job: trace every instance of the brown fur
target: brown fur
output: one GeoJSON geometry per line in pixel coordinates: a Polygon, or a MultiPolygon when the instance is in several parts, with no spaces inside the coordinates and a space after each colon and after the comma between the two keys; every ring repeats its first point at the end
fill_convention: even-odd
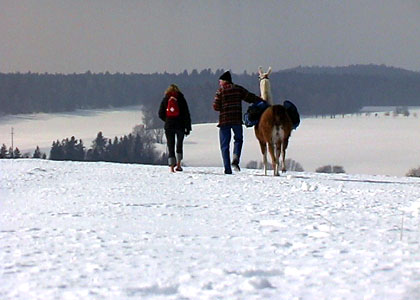
{"type": "Polygon", "coordinates": [[[258,124],[255,128],[255,134],[260,144],[261,151],[263,156],[263,160],[265,171],[265,175],[267,175],[267,145],[272,160],[272,164],[275,176],[279,176],[279,159],[281,153],[282,159],[282,172],[286,172],[285,161],[286,149],[288,145],[288,141],[292,130],[292,122],[285,109],[282,105],[273,105],[266,109],[262,115],[258,124]],[[278,133],[273,136],[274,131],[278,133]]]}

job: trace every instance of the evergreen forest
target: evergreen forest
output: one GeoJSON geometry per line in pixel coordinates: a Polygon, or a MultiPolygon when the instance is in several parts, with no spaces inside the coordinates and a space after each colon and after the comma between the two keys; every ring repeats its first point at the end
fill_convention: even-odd
{"type": "MultiPolygon", "coordinates": [[[[211,109],[214,96],[218,86],[218,78],[225,70],[205,69],[201,71],[183,72],[178,74],[160,73],[150,74],[94,73],[88,72],[81,74],[0,73],[0,115],[43,112],[47,113],[71,111],[78,109],[95,109],[141,105],[151,119],[149,126],[154,125],[158,108],[166,88],[173,82],[179,86],[188,101],[193,123],[217,122],[217,114],[211,109]]],[[[275,103],[281,103],[287,99],[296,104],[301,115],[332,115],[357,112],[364,106],[420,106],[420,73],[381,65],[353,65],[346,67],[301,67],[273,72],[270,78],[273,96],[275,103]]],[[[245,72],[241,74],[232,74],[234,83],[240,84],[259,96],[259,84],[257,73],[249,74],[245,72]]]]}

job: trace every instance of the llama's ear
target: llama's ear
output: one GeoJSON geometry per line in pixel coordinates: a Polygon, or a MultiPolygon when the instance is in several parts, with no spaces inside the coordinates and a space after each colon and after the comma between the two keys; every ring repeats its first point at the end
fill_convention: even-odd
{"type": "Polygon", "coordinates": [[[260,75],[264,74],[263,73],[262,66],[259,66],[258,69],[259,76],[260,75]]]}
{"type": "Polygon", "coordinates": [[[272,70],[271,66],[268,68],[267,75],[271,75],[270,74],[272,70]]]}

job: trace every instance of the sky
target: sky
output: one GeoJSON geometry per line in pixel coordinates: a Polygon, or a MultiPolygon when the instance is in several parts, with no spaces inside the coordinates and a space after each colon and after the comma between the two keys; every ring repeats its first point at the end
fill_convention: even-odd
{"type": "Polygon", "coordinates": [[[420,72],[420,0],[353,0],[349,1],[299,0],[260,1],[236,0],[229,1],[159,0],[148,1],[134,0],[115,1],[107,0],[0,0],[0,72],[75,73],[93,72],[150,73],[160,72],[179,73],[185,70],[228,69],[235,73],[256,72],[258,66],[272,66],[274,71],[300,66],[344,66],[352,64],[382,64],[420,72]]]}

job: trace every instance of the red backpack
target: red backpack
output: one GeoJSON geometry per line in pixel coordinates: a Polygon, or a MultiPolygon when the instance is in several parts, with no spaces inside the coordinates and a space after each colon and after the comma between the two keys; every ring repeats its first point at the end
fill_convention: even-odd
{"type": "Polygon", "coordinates": [[[174,117],[178,117],[179,115],[179,111],[178,100],[173,96],[172,96],[168,99],[168,103],[166,111],[166,117],[172,118],[174,117]]]}

